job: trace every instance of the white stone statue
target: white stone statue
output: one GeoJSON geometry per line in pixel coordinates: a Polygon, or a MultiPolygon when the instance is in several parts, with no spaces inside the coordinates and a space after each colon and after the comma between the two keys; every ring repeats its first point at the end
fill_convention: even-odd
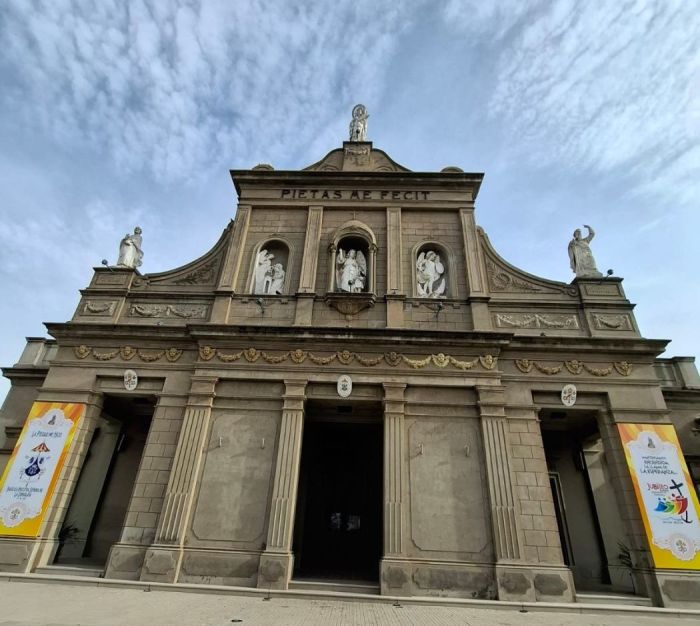
{"type": "Polygon", "coordinates": [[[257,254],[256,261],[256,265],[254,273],[254,294],[281,294],[286,273],[281,263],[272,264],[273,254],[264,249],[257,254]]]}
{"type": "Polygon", "coordinates": [[[272,266],[271,272],[272,272],[271,280],[268,293],[275,294],[281,294],[286,273],[281,263],[277,263],[272,266]]]}
{"type": "Polygon", "coordinates": [[[365,290],[367,271],[366,259],[362,251],[352,249],[347,251],[339,249],[336,259],[336,282],[338,290],[351,293],[359,293],[365,290]]]}
{"type": "Polygon", "coordinates": [[[142,265],[142,257],[143,259],[141,228],[136,226],[133,234],[126,234],[120,243],[119,254],[117,262],[117,267],[136,268],[142,265]]]}
{"type": "Polygon", "coordinates": [[[568,246],[568,252],[570,260],[570,265],[577,278],[599,278],[603,276],[597,269],[594,258],[590,249],[589,244],[595,235],[593,229],[588,225],[583,226],[588,229],[588,236],[584,238],[579,228],[574,231],[573,237],[568,246]]]}
{"type": "Polygon", "coordinates": [[[362,142],[366,141],[367,123],[367,119],[369,115],[365,106],[361,104],[357,104],[352,111],[352,119],[350,123],[350,142],[362,142]]]}
{"type": "Polygon", "coordinates": [[[430,250],[421,252],[416,263],[416,270],[417,288],[419,296],[433,298],[444,297],[446,286],[445,278],[441,278],[445,270],[439,255],[436,251],[430,250]]]}

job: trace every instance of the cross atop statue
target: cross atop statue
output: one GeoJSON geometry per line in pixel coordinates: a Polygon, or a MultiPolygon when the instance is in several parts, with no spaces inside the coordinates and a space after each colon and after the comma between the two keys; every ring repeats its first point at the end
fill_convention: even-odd
{"type": "Polygon", "coordinates": [[[350,123],[350,142],[366,142],[367,122],[369,115],[365,106],[361,104],[357,104],[352,111],[352,119],[350,123]]]}

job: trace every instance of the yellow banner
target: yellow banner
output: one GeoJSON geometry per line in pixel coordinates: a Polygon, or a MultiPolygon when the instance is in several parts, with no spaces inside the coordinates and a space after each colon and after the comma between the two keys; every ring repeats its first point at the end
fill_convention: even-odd
{"type": "Polygon", "coordinates": [[[79,421],[85,412],[86,404],[72,403],[34,402],[19,438],[0,481],[0,535],[35,537],[39,535],[40,528],[46,509],[53,493],[79,421]]]}
{"type": "Polygon", "coordinates": [[[660,568],[700,570],[700,505],[673,425],[633,424],[618,424],[619,431],[655,565],[660,568]]]}

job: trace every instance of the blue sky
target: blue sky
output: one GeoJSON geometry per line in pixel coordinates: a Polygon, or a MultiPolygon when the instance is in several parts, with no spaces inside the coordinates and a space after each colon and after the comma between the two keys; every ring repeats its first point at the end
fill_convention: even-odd
{"type": "Polygon", "coordinates": [[[67,321],[102,257],[115,262],[119,239],[138,223],[144,230],[144,273],[179,266],[208,250],[235,212],[236,198],[227,170],[267,162],[279,169],[299,169],[315,161],[345,140],[352,106],[361,101],[370,111],[368,138],[410,169],[430,171],[453,165],[487,174],[477,204],[477,218],[502,256],[526,271],[556,280],[571,280],[566,247],[574,229],[587,222],[598,232],[592,246],[600,269],[614,268],[632,302],[644,337],[673,339],[667,355],[700,354],[695,312],[700,309],[696,271],[700,162],[700,6],[698,0],[413,1],[258,2],[5,0],[0,8],[0,324],[0,365],[14,364],[27,337],[44,334],[43,321],[67,321]]]}

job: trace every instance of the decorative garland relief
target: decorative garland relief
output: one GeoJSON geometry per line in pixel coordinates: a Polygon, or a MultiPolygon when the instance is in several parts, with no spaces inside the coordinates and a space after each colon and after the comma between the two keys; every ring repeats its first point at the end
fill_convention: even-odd
{"type": "Polygon", "coordinates": [[[144,362],[154,362],[159,360],[164,357],[170,362],[175,362],[179,360],[183,353],[182,349],[172,347],[167,349],[152,351],[146,351],[127,346],[107,351],[101,351],[83,344],[75,347],[74,352],[77,358],[81,359],[85,359],[90,356],[99,361],[108,361],[117,358],[118,355],[124,360],[129,361],[135,357],[144,362]]]}
{"type": "Polygon", "coordinates": [[[444,368],[450,366],[463,371],[470,370],[479,363],[485,370],[491,370],[496,366],[497,358],[489,354],[477,357],[469,361],[464,361],[443,353],[432,354],[420,359],[414,359],[400,353],[390,352],[381,355],[370,357],[365,357],[355,352],[345,350],[322,356],[305,350],[297,349],[276,355],[271,354],[253,348],[231,353],[227,353],[210,346],[202,346],[199,350],[199,355],[202,360],[209,361],[215,357],[219,360],[227,363],[236,361],[242,358],[251,363],[255,363],[260,359],[271,364],[277,364],[289,360],[296,364],[302,364],[307,360],[316,365],[327,365],[335,361],[347,366],[355,361],[361,365],[368,367],[372,367],[384,362],[394,368],[402,363],[414,369],[421,369],[432,363],[435,367],[444,368]]]}
{"type": "Polygon", "coordinates": [[[542,363],[528,359],[516,359],[515,363],[518,369],[524,373],[529,373],[534,369],[543,374],[551,376],[559,374],[564,368],[571,374],[576,375],[586,372],[594,376],[603,377],[612,374],[613,370],[622,376],[628,376],[632,373],[633,367],[628,361],[613,362],[609,367],[601,368],[592,366],[577,360],[564,361],[563,363],[554,365],[546,365],[542,363]]]}
{"type": "MultiPolygon", "coordinates": [[[[308,361],[316,365],[327,365],[336,361],[346,366],[356,362],[365,367],[374,367],[384,362],[392,367],[404,364],[413,369],[421,369],[431,364],[439,368],[451,367],[463,371],[470,370],[478,364],[485,370],[493,370],[497,364],[497,358],[489,354],[478,356],[471,360],[461,360],[443,353],[431,354],[421,358],[413,358],[397,352],[390,352],[375,356],[367,357],[357,353],[345,350],[326,355],[318,355],[306,350],[298,349],[278,354],[271,354],[252,347],[236,352],[226,352],[207,345],[199,347],[199,358],[204,361],[210,361],[215,358],[224,363],[230,363],[243,359],[251,364],[261,360],[270,364],[279,364],[289,360],[296,365],[308,361]]],[[[530,373],[533,369],[548,376],[557,375],[565,369],[571,374],[579,375],[585,371],[593,376],[604,377],[616,372],[622,376],[630,376],[634,367],[626,361],[614,362],[608,367],[601,368],[592,366],[577,360],[570,360],[551,365],[528,359],[515,359],[516,366],[522,373],[530,373]]],[[[161,350],[147,351],[128,346],[105,351],[101,351],[83,344],[75,347],[74,352],[77,358],[85,359],[91,356],[97,361],[108,361],[120,357],[127,362],[135,357],[144,362],[156,362],[163,358],[170,362],[178,362],[184,351],[173,347],[161,350]]]]}

